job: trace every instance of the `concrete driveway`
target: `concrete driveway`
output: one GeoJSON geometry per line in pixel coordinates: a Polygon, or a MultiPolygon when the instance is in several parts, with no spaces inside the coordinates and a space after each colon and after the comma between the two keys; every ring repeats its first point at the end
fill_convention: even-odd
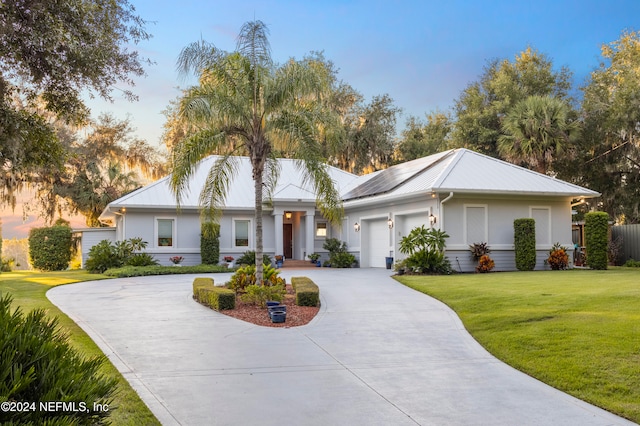
{"type": "MultiPolygon", "coordinates": [[[[403,286],[390,278],[387,269],[319,269],[300,271],[283,270],[284,278],[300,275],[310,276],[321,288],[321,311],[308,326],[285,329],[254,326],[205,308],[191,299],[191,285],[194,275],[145,277],[81,283],[53,288],[46,295],[88,333],[133,386],[164,425],[586,425],[614,425],[633,424],[554,389],[515,370],[492,357],[466,332],[457,316],[442,303],[403,286]]],[[[217,283],[227,281],[230,274],[212,274],[217,283]]]]}

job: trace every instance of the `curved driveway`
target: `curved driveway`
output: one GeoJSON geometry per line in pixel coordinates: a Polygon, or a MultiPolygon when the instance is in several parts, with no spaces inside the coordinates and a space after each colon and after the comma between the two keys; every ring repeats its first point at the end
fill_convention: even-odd
{"type": "MultiPolygon", "coordinates": [[[[486,352],[465,330],[456,315],[442,303],[395,282],[386,270],[376,269],[282,270],[284,278],[300,275],[310,276],[321,288],[321,311],[308,326],[284,329],[255,326],[207,309],[191,299],[191,285],[194,275],[158,276],[82,283],[52,288],[46,295],[88,333],[133,386],[164,425],[565,425],[618,425],[633,424],[558,391],[503,364],[486,352]]],[[[229,274],[211,274],[218,283],[228,280],[229,274]]]]}

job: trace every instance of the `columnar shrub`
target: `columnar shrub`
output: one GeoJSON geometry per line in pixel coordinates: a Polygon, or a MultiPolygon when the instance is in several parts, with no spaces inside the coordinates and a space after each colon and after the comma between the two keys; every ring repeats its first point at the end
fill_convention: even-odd
{"type": "Polygon", "coordinates": [[[514,220],[514,235],[515,257],[516,269],[523,271],[530,271],[535,268],[536,260],[535,220],[531,218],[523,218],[514,220]]]}
{"type": "Polygon", "coordinates": [[[67,269],[73,253],[73,244],[71,228],[67,226],[52,226],[54,227],[36,228],[31,229],[29,236],[29,252],[32,264],[34,268],[47,271],[57,271],[67,269]]]}
{"type": "Polygon", "coordinates": [[[603,270],[607,269],[608,261],[608,227],[609,215],[605,212],[590,212],[585,215],[585,233],[587,260],[587,265],[593,269],[603,270]]]}
{"type": "Polygon", "coordinates": [[[11,296],[1,296],[0,301],[0,402],[19,402],[21,409],[0,411],[0,424],[63,425],[99,425],[108,424],[108,418],[111,410],[93,411],[94,403],[112,407],[112,398],[117,386],[117,379],[106,378],[101,370],[105,357],[84,358],[71,346],[66,335],[59,329],[57,319],[47,319],[43,310],[37,309],[24,316],[20,308],[11,311],[11,296]],[[70,409],[42,410],[39,404],[50,401],[65,401],[70,409]]]}
{"type": "Polygon", "coordinates": [[[220,252],[219,237],[220,225],[216,223],[208,221],[201,224],[201,244],[200,248],[201,252],[201,260],[202,264],[218,264],[220,252]]]}

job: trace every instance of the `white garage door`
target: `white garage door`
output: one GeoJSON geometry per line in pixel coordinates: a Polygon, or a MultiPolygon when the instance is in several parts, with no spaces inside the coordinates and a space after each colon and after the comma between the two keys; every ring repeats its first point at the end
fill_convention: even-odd
{"type": "Polygon", "coordinates": [[[369,267],[385,267],[385,257],[389,257],[389,230],[386,218],[380,220],[374,220],[369,222],[369,232],[368,239],[369,243],[367,248],[369,252],[369,267]]]}

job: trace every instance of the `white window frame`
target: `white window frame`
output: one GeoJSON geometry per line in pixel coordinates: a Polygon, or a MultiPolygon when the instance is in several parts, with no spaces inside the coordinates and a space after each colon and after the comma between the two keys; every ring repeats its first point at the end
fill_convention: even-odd
{"type": "Polygon", "coordinates": [[[246,217],[234,217],[232,220],[232,247],[235,248],[247,250],[252,249],[254,246],[253,226],[253,222],[252,218],[246,217]],[[248,246],[240,246],[236,245],[236,226],[238,222],[248,222],[248,246]]]}
{"type": "MultiPolygon", "coordinates": [[[[535,219],[533,213],[534,210],[547,210],[547,221],[548,225],[547,234],[547,241],[543,243],[539,242],[536,237],[536,249],[546,249],[551,247],[553,243],[552,238],[552,225],[551,210],[551,206],[529,206],[529,217],[535,219]]],[[[536,233],[538,233],[538,226],[536,223],[536,233]]]]}
{"type": "Polygon", "coordinates": [[[466,245],[469,245],[482,242],[489,243],[489,223],[488,204],[463,204],[463,234],[466,245]],[[468,219],[467,214],[468,208],[482,208],[484,211],[484,235],[482,241],[469,241],[468,232],[468,219]]]}
{"type": "Polygon", "coordinates": [[[329,230],[330,228],[327,220],[317,220],[315,221],[314,230],[314,235],[315,239],[325,239],[329,238],[329,230]],[[324,236],[318,235],[319,226],[322,223],[325,227],[325,234],[324,236]]]}
{"type": "Polygon", "coordinates": [[[154,218],[154,244],[156,248],[165,249],[172,249],[177,247],[177,218],[169,216],[159,216],[154,218]],[[171,239],[172,241],[171,245],[165,246],[159,244],[159,220],[168,220],[172,221],[172,235],[171,239]]]}

